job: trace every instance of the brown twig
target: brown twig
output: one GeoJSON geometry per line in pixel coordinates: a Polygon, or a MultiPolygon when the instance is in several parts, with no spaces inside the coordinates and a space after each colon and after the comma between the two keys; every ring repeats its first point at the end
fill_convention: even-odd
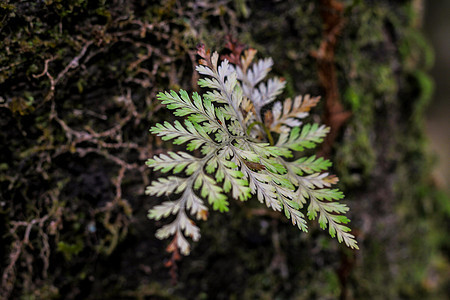
{"type": "Polygon", "coordinates": [[[345,23],[343,16],[344,5],[340,2],[336,0],[320,0],[320,11],[324,25],[323,38],[318,50],[311,53],[316,59],[318,66],[319,80],[325,91],[325,103],[324,122],[330,127],[330,132],[326,137],[319,155],[322,156],[329,156],[334,142],[337,137],[339,130],[351,115],[350,112],[345,111],[340,101],[338,84],[335,63],[335,48],[338,36],[342,30],[345,23]]]}
{"type": "Polygon", "coordinates": [[[72,59],[68,65],[59,73],[55,80],[55,86],[69,70],[73,68],[77,68],[80,64],[80,59],[85,55],[88,48],[93,42],[94,41],[88,41],[83,47],[78,55],[72,59]]]}
{"type": "Polygon", "coordinates": [[[78,68],[80,65],[80,59],[86,54],[87,50],[94,41],[88,41],[82,48],[79,54],[73,58],[59,74],[55,78],[49,73],[48,66],[50,62],[56,59],[55,57],[50,58],[45,60],[44,65],[44,70],[39,74],[33,74],[32,76],[37,79],[45,75],[49,78],[50,82],[50,89],[44,99],[44,103],[52,99],[57,85],[60,81],[67,73],[71,69],[78,68]]]}
{"type": "MultiPolygon", "coordinates": [[[[6,299],[8,298],[12,291],[16,277],[15,266],[18,260],[21,256],[26,246],[33,248],[32,244],[30,242],[30,236],[32,228],[37,225],[40,233],[43,233],[44,239],[44,245],[43,249],[49,249],[48,241],[48,237],[42,229],[44,227],[44,223],[50,218],[50,213],[40,218],[36,218],[29,221],[10,221],[10,233],[14,240],[12,248],[9,257],[9,263],[3,272],[1,286],[3,288],[0,293],[0,297],[6,299]],[[18,232],[18,227],[26,227],[22,238],[19,237],[18,232]]],[[[48,266],[49,253],[44,250],[40,254],[43,259],[44,267],[45,271],[48,266]]],[[[31,269],[31,263],[27,261],[27,267],[31,269]]]]}

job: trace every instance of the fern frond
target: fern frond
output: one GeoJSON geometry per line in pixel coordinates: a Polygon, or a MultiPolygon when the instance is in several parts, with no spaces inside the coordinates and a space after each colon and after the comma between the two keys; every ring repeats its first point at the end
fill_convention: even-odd
{"type": "Polygon", "coordinates": [[[282,105],[280,101],[275,103],[272,109],[272,119],[269,127],[271,131],[280,133],[290,130],[284,126],[293,127],[300,126],[302,123],[297,119],[302,119],[309,115],[309,112],[312,107],[316,106],[320,99],[320,97],[310,97],[310,95],[303,96],[296,96],[293,102],[290,98],[287,98],[282,105]]]}
{"type": "Polygon", "coordinates": [[[147,187],[145,193],[148,195],[153,195],[160,196],[164,194],[168,195],[172,193],[180,193],[186,188],[187,180],[188,179],[184,178],[173,176],[166,178],[160,178],[156,181],[153,181],[151,185],[147,187]]]}
{"type": "Polygon", "coordinates": [[[166,173],[172,170],[173,174],[179,173],[186,168],[185,173],[190,176],[194,171],[198,169],[199,165],[199,160],[185,152],[180,152],[176,153],[172,152],[168,152],[169,156],[162,154],[158,156],[154,155],[153,159],[148,159],[146,163],[147,166],[152,167],[156,171],[160,170],[161,172],[166,173]]]}
{"type": "Polygon", "coordinates": [[[302,96],[276,103],[264,123],[261,113],[262,107],[275,100],[285,87],[285,81],[274,77],[264,81],[273,65],[273,59],[262,59],[252,64],[256,50],[246,50],[239,66],[234,66],[226,59],[219,63],[219,56],[216,51],[211,55],[202,46],[197,53],[203,58],[195,70],[208,77],[198,80],[199,86],[212,89],[202,96],[195,92],[190,96],[184,90],[159,93],[157,97],[175,116],[187,118],[184,122],[157,124],[149,130],[165,141],[170,140],[177,145],[186,144],[186,150],[193,151],[199,149],[203,157],[198,157],[181,151],[156,155],[145,163],[155,171],[182,175],[159,178],[146,188],[146,194],[157,196],[175,196],[176,200],[169,200],[155,206],[149,211],[148,218],[159,220],[174,215],[173,221],[159,229],[155,235],[162,239],[174,236],[168,248],[169,253],[178,249],[183,255],[189,254],[190,246],[186,236],[197,242],[201,232],[189,215],[204,220],[208,217],[208,204],[215,210],[225,212],[229,210],[229,197],[242,201],[248,200],[253,194],[262,203],[276,211],[283,211],[287,218],[302,231],[308,231],[305,216],[300,210],[307,205],[307,217],[312,220],[318,218],[321,228],[328,228],[330,235],[352,248],[359,247],[346,224],[350,221],[344,215],[348,210],[347,205],[337,202],[345,196],[339,190],[331,187],[339,181],[336,177],[325,172],[331,165],[331,161],[313,156],[300,158],[294,161],[284,160],[293,157],[293,152],[313,148],[322,141],[330,129],[324,125],[301,124],[300,120],[308,115],[310,109],[317,104],[319,97],[302,96]],[[270,131],[279,133],[275,146],[270,131]]]}
{"type": "Polygon", "coordinates": [[[327,173],[315,173],[310,175],[302,177],[298,176],[298,180],[301,181],[301,184],[310,188],[315,187],[320,188],[327,187],[331,187],[332,184],[336,184],[338,180],[335,176],[331,175],[331,176],[327,173]]]}
{"type": "Polygon", "coordinates": [[[217,167],[218,167],[215,178],[216,178],[217,182],[224,182],[223,187],[224,191],[227,192],[232,191],[232,195],[234,199],[238,199],[244,201],[251,197],[251,189],[247,186],[249,185],[247,180],[243,178],[244,174],[240,171],[236,170],[237,169],[237,165],[230,161],[225,160],[221,159],[217,159],[217,167]]]}
{"type": "MultiPolygon", "coordinates": [[[[247,99],[251,99],[252,105],[255,113],[248,116],[249,123],[255,120],[262,123],[261,112],[262,107],[275,100],[275,97],[282,93],[285,86],[285,81],[278,78],[270,78],[267,83],[261,82],[267,75],[273,65],[273,59],[262,59],[255,63],[250,68],[250,63],[253,58],[244,56],[242,66],[242,68],[238,66],[236,67],[237,77],[242,83],[243,94],[247,99]]],[[[251,56],[253,54],[247,54],[251,56]]]]}
{"type": "Polygon", "coordinates": [[[156,126],[151,128],[150,132],[159,136],[161,136],[163,141],[174,139],[173,143],[178,145],[189,142],[187,145],[187,150],[192,151],[197,149],[206,144],[208,146],[214,148],[216,144],[207,133],[205,129],[197,124],[186,120],[185,123],[186,129],[179,121],[175,121],[173,125],[168,122],[164,122],[164,124],[156,124],[156,126]]]}
{"type": "Polygon", "coordinates": [[[166,218],[170,215],[173,214],[177,214],[180,209],[180,200],[176,201],[168,201],[164,202],[161,204],[154,207],[149,211],[148,216],[148,217],[152,219],[159,220],[162,218],[166,218]]]}
{"type": "Polygon", "coordinates": [[[208,199],[209,204],[213,205],[213,209],[221,212],[225,212],[229,210],[228,207],[229,203],[228,203],[226,195],[223,194],[223,189],[217,185],[213,179],[202,172],[201,172],[195,181],[194,186],[195,189],[201,189],[201,196],[208,199]]]}
{"type": "Polygon", "coordinates": [[[252,170],[244,164],[243,164],[241,169],[245,176],[249,178],[249,185],[251,189],[252,193],[257,195],[257,199],[262,203],[265,203],[267,207],[271,208],[275,211],[281,211],[282,207],[278,198],[275,187],[273,184],[271,177],[265,174],[258,173],[252,170]]]}
{"type": "Polygon", "coordinates": [[[319,212],[319,224],[322,229],[326,229],[328,224],[329,233],[333,237],[337,236],[339,242],[344,241],[347,246],[351,248],[359,249],[359,248],[353,234],[349,234],[350,228],[342,224],[346,224],[349,222],[348,218],[342,215],[337,215],[330,213],[334,211],[340,213],[345,213],[348,209],[344,204],[333,203],[333,205],[329,205],[311,196],[311,202],[308,208],[308,215],[309,219],[314,220],[319,212]]]}
{"type": "Polygon", "coordinates": [[[292,191],[286,189],[282,192],[281,188],[277,187],[276,189],[278,193],[278,198],[282,204],[284,213],[287,218],[291,220],[292,224],[295,225],[301,230],[308,233],[307,225],[303,213],[298,210],[302,207],[298,203],[292,200],[292,191]]]}
{"type": "Polygon", "coordinates": [[[319,126],[316,122],[314,125],[306,124],[301,127],[295,127],[288,133],[281,133],[278,140],[276,146],[289,149],[296,151],[302,151],[305,149],[310,149],[315,148],[317,144],[322,142],[324,138],[329,131],[329,128],[324,125],[319,126]]]}
{"type": "Polygon", "coordinates": [[[285,81],[278,78],[272,78],[268,80],[267,85],[263,82],[259,84],[257,88],[252,90],[251,98],[254,104],[256,112],[260,114],[262,107],[274,101],[276,96],[280,95],[285,87],[286,83],[285,81]]]}
{"type": "MultiPolygon", "coordinates": [[[[344,198],[343,193],[337,189],[326,189],[328,188],[315,189],[315,187],[322,185],[314,182],[318,176],[314,174],[314,177],[307,176],[307,177],[296,176],[298,187],[294,198],[299,205],[303,206],[309,199],[310,203],[307,210],[308,219],[315,220],[319,212],[319,224],[322,229],[326,229],[328,225],[330,235],[333,237],[337,236],[339,242],[344,241],[347,246],[355,249],[359,249],[353,235],[349,233],[350,229],[346,226],[342,225],[349,222],[348,218],[342,215],[348,211],[348,207],[344,204],[337,202],[330,202],[340,200],[344,198]],[[324,200],[329,202],[322,201],[324,200]]],[[[322,175],[319,177],[326,178],[322,175]]]]}
{"type": "Polygon", "coordinates": [[[261,59],[259,60],[250,67],[245,75],[246,76],[240,79],[244,82],[244,86],[249,86],[254,87],[265,78],[270,71],[273,65],[273,61],[272,58],[264,58],[266,59],[261,59]]]}
{"type": "MultiPolygon", "coordinates": [[[[252,62],[255,56],[256,56],[257,50],[251,48],[249,49],[244,51],[244,54],[241,59],[241,66],[240,71],[245,74],[248,68],[252,62]]],[[[238,75],[239,77],[239,73],[238,71],[238,75]]]]}
{"type": "Polygon", "coordinates": [[[157,97],[162,103],[167,105],[166,108],[174,110],[174,116],[184,116],[189,115],[188,120],[192,122],[200,124],[201,122],[207,122],[201,125],[206,129],[207,132],[213,132],[222,129],[226,129],[218,121],[215,113],[215,109],[211,102],[208,98],[202,99],[198,93],[194,92],[192,96],[193,101],[191,101],[186,91],[180,90],[179,95],[174,91],[164,93],[160,92],[157,97]]]}
{"type": "Polygon", "coordinates": [[[175,235],[177,243],[178,248],[180,249],[181,253],[185,255],[189,255],[190,251],[190,247],[188,242],[183,236],[182,232],[184,231],[184,235],[191,237],[194,241],[198,241],[200,238],[200,231],[198,227],[189,219],[184,211],[181,211],[178,215],[175,221],[169,224],[165,225],[161,228],[156,231],[156,237],[160,239],[165,239],[170,236],[175,235]]]}
{"type": "Polygon", "coordinates": [[[328,160],[321,157],[317,158],[314,154],[313,156],[300,158],[292,163],[291,165],[290,163],[290,168],[292,172],[298,175],[303,175],[303,173],[310,174],[314,172],[319,172],[327,169],[332,166],[332,163],[328,160]]]}
{"type": "Polygon", "coordinates": [[[212,79],[200,79],[198,83],[201,87],[205,87],[217,89],[218,91],[209,94],[210,99],[213,99],[218,102],[227,104],[231,106],[238,121],[244,130],[246,126],[243,122],[243,117],[239,107],[243,99],[243,95],[242,90],[237,81],[237,75],[233,68],[229,64],[228,60],[225,59],[217,69],[217,56],[218,55],[216,51],[211,59],[213,67],[213,69],[207,66],[197,66],[196,70],[201,74],[207,75],[212,77],[212,79]]]}

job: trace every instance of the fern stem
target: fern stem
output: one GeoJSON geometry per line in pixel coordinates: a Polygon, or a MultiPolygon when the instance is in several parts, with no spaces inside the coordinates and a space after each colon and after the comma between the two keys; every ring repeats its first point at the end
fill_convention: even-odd
{"type": "Polygon", "coordinates": [[[225,95],[229,105],[232,107],[236,114],[239,123],[244,130],[245,131],[246,130],[246,126],[244,122],[243,121],[243,117],[238,107],[237,108],[232,100],[232,95],[227,92],[225,86],[225,82],[222,82],[218,73],[217,69],[214,68],[213,71],[215,75],[215,78],[220,85],[221,89],[221,90],[225,95]]]}
{"type": "Polygon", "coordinates": [[[265,125],[264,123],[258,121],[254,121],[256,122],[251,123],[247,129],[246,133],[248,134],[246,135],[250,135],[251,130],[255,125],[259,125],[263,128],[264,132],[266,135],[271,146],[275,145],[274,144],[274,141],[269,129],[265,125]]]}

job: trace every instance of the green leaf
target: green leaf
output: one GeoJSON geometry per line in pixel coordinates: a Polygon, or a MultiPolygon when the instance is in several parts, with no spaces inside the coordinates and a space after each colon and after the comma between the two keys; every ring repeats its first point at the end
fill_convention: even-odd
{"type": "Polygon", "coordinates": [[[186,174],[189,175],[193,173],[199,166],[199,162],[198,159],[186,153],[182,152],[175,153],[173,152],[168,152],[169,156],[162,154],[158,156],[154,156],[153,159],[146,160],[146,165],[153,168],[156,171],[160,170],[161,172],[166,173],[172,170],[174,174],[182,172],[186,167],[186,174]]]}
{"type": "Polygon", "coordinates": [[[161,136],[163,141],[174,139],[173,143],[179,145],[190,141],[187,146],[187,149],[191,151],[197,149],[204,144],[207,143],[210,145],[215,145],[215,142],[206,134],[204,130],[198,131],[196,126],[191,122],[185,121],[186,128],[184,128],[179,121],[175,121],[173,125],[166,121],[164,124],[156,124],[156,126],[151,128],[150,132],[159,136],[161,136]]]}
{"type": "Polygon", "coordinates": [[[145,193],[148,195],[153,195],[160,196],[164,194],[167,195],[173,193],[179,193],[183,191],[186,187],[187,183],[187,179],[173,176],[169,176],[168,178],[158,178],[158,180],[152,182],[150,186],[147,187],[145,193]]]}
{"type": "Polygon", "coordinates": [[[267,158],[261,158],[261,164],[265,166],[267,170],[268,170],[273,173],[284,174],[285,174],[287,170],[286,170],[285,166],[277,161],[278,160],[267,158]]]}
{"type": "Polygon", "coordinates": [[[237,147],[233,147],[233,149],[237,155],[246,160],[252,162],[259,162],[260,160],[260,156],[255,153],[251,151],[241,149],[237,147]]]}
{"type": "Polygon", "coordinates": [[[314,154],[313,156],[300,158],[292,163],[292,171],[299,175],[303,175],[303,173],[312,174],[310,173],[319,172],[325,170],[332,166],[332,163],[328,160],[321,157],[317,158],[314,154]]]}
{"type": "Polygon", "coordinates": [[[196,181],[195,188],[199,189],[201,186],[201,196],[205,198],[207,197],[209,203],[213,205],[213,209],[221,212],[225,212],[229,210],[228,206],[229,204],[226,195],[222,194],[222,188],[216,185],[215,181],[211,178],[204,174],[200,174],[196,181]]]}
{"type": "Polygon", "coordinates": [[[156,220],[159,220],[164,217],[165,218],[172,214],[176,214],[179,211],[180,207],[180,201],[166,201],[161,204],[154,207],[148,212],[148,218],[156,220]]]}
{"type": "Polygon", "coordinates": [[[329,131],[329,128],[324,125],[319,126],[318,124],[307,124],[302,127],[300,132],[300,127],[294,127],[291,131],[289,135],[285,133],[281,133],[276,146],[287,148],[296,151],[302,151],[306,149],[310,149],[315,148],[316,144],[321,143],[326,135],[329,131]]]}
{"type": "Polygon", "coordinates": [[[337,189],[317,189],[319,190],[315,190],[312,192],[316,198],[320,200],[325,199],[330,201],[332,200],[336,200],[344,198],[344,196],[342,192],[337,189]]]}

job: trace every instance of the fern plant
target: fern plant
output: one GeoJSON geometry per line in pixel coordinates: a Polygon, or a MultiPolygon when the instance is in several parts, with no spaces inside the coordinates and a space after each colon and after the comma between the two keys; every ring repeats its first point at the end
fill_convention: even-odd
{"type": "Polygon", "coordinates": [[[253,62],[257,50],[249,49],[232,64],[226,58],[219,64],[219,56],[216,51],[212,55],[202,45],[198,50],[198,54],[202,59],[196,69],[204,77],[198,81],[199,86],[211,89],[204,94],[193,93],[191,98],[185,90],[158,93],[157,98],[178,117],[185,117],[184,122],[157,124],[149,130],[165,141],[172,140],[175,145],[186,144],[186,150],[202,155],[195,156],[186,152],[171,152],[154,156],[145,163],[154,170],[174,175],[155,180],[146,189],[147,195],[166,196],[173,195],[174,200],[165,201],[149,210],[148,218],[158,220],[174,215],[173,221],[157,230],[156,236],[160,239],[174,237],[167,250],[171,252],[180,252],[187,256],[191,251],[186,236],[198,242],[201,232],[192,219],[207,220],[208,207],[205,201],[215,210],[228,212],[229,198],[245,201],[255,195],[259,201],[275,211],[283,211],[287,218],[302,231],[307,231],[306,218],[302,210],[306,205],[306,216],[312,220],[317,218],[322,229],[328,228],[329,234],[350,247],[358,249],[357,242],[346,225],[350,220],[343,214],[348,211],[347,205],[337,202],[344,197],[343,193],[332,186],[339,178],[324,172],[332,165],[329,160],[312,156],[293,159],[293,153],[314,148],[330,130],[325,125],[303,124],[300,120],[308,116],[310,109],[318,103],[319,97],[302,96],[276,103],[262,116],[262,108],[275,100],[285,87],[285,82],[279,78],[264,80],[274,63],[270,57],[253,62]]]}

